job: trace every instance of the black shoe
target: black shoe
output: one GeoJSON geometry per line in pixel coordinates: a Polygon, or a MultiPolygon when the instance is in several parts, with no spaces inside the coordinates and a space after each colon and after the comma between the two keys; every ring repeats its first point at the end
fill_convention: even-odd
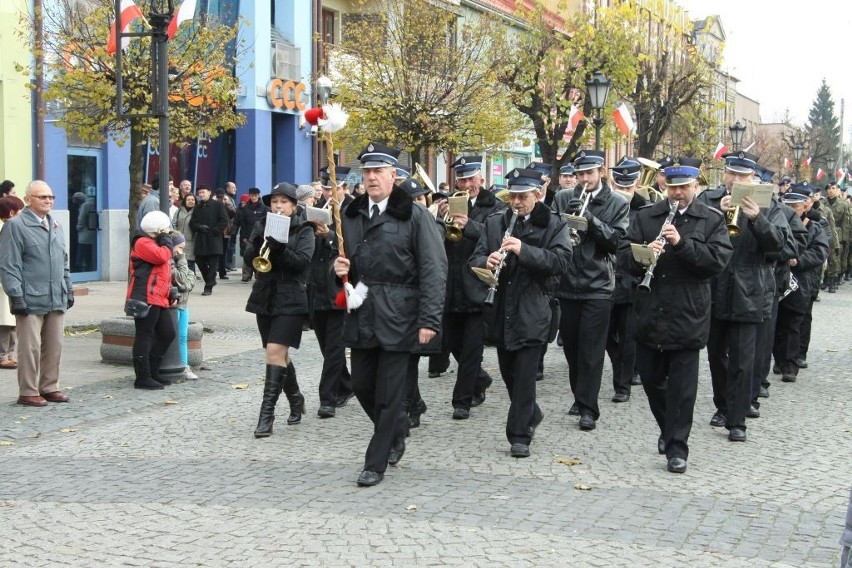
{"type": "Polygon", "coordinates": [[[746,442],[746,433],[745,429],[739,427],[735,427],[730,429],[728,436],[729,441],[736,442],[746,442]]]}
{"type": "Polygon", "coordinates": [[[382,473],[364,470],[359,476],[357,480],[357,485],[363,487],[369,487],[374,486],[378,484],[383,480],[384,474],[382,473]]]}
{"type": "Polygon", "coordinates": [[[470,416],[470,412],[468,409],[459,407],[454,409],[452,417],[455,420],[467,420],[470,416]]]}
{"type": "Polygon", "coordinates": [[[798,358],[795,360],[795,364],[799,369],[804,369],[808,368],[808,364],[806,360],[803,358],[798,358]]]}
{"type": "Polygon", "coordinates": [[[574,403],[573,403],[568,412],[568,415],[574,416],[578,416],[580,414],[579,407],[576,402],[574,403]]]}
{"type": "Polygon", "coordinates": [[[631,377],[631,381],[630,381],[632,386],[638,386],[642,384],[641,381],[641,376],[637,373],[636,373],[631,377]]]}
{"type": "Polygon", "coordinates": [[[768,388],[763,386],[761,386],[758,395],[758,397],[763,398],[768,398],[769,396],[768,388]]]}
{"type": "Polygon", "coordinates": [[[421,415],[427,411],[427,406],[424,400],[421,397],[416,403],[412,404],[408,411],[409,421],[409,428],[416,428],[420,426],[420,419],[421,415]]]}
{"type": "Polygon", "coordinates": [[[226,275],[220,275],[219,278],[219,280],[229,280],[229,277],[226,275]]]}
{"type": "Polygon", "coordinates": [[[133,358],[133,362],[135,375],[134,388],[144,390],[160,390],[164,388],[162,384],[154,380],[151,376],[150,361],[148,356],[139,356],[133,358]]]}
{"type": "Polygon", "coordinates": [[[335,416],[336,410],[335,406],[331,405],[321,405],[318,410],[317,414],[319,418],[330,418],[335,416]]]}
{"type": "Polygon", "coordinates": [[[667,471],[674,473],[684,473],[687,468],[687,463],[685,459],[676,457],[668,460],[667,465],[667,471]]]}
{"type": "Polygon", "coordinates": [[[483,390],[483,392],[474,394],[471,401],[471,407],[477,407],[484,403],[486,399],[486,394],[483,390]]]}
{"type": "Polygon", "coordinates": [[[335,402],[335,406],[338,408],[345,407],[348,402],[354,395],[354,393],[350,391],[348,394],[339,397],[335,402]]]}
{"type": "Polygon", "coordinates": [[[151,368],[151,378],[162,385],[167,386],[171,385],[172,381],[160,375],[160,369],[162,361],[162,357],[149,357],[150,364],[151,368]]]}
{"type": "Polygon", "coordinates": [[[258,423],[253,435],[257,438],[270,437],[272,434],[275,417],[274,411],[282,389],[282,385],[284,381],[284,376],[287,372],[287,368],[276,365],[266,365],[266,372],[263,395],[258,423]]]}
{"type": "Polygon", "coordinates": [[[537,372],[535,377],[536,381],[542,381],[544,376],[542,371],[541,373],[540,371],[538,372],[537,372]]]}
{"type": "Polygon", "coordinates": [[[408,420],[409,429],[414,428],[418,428],[420,425],[420,417],[419,413],[414,415],[410,414],[408,420]]]}
{"type": "Polygon", "coordinates": [[[772,372],[777,375],[781,375],[781,371],[780,367],[777,363],[773,365],[772,372]]]}
{"type": "Polygon", "coordinates": [[[529,445],[520,443],[515,443],[511,445],[510,454],[512,457],[519,458],[530,457],[529,445]]]}
{"type": "Polygon", "coordinates": [[[394,444],[389,453],[388,460],[388,464],[392,466],[396,466],[402,458],[405,452],[405,437],[404,435],[394,444]]]}
{"type": "Polygon", "coordinates": [[[617,403],[628,402],[630,398],[630,394],[626,393],[615,393],[611,400],[613,403],[617,403]]]}
{"type": "Polygon", "coordinates": [[[532,422],[529,429],[530,436],[531,440],[534,437],[536,429],[540,424],[543,420],[544,416],[543,412],[536,406],[532,422]]]}
{"type": "Polygon", "coordinates": [[[752,404],[746,414],[747,419],[748,418],[752,418],[753,419],[760,418],[760,413],[758,409],[754,406],[752,404]]]}
{"type": "Polygon", "coordinates": [[[200,294],[203,296],[208,296],[212,294],[212,287],[205,287],[202,293],[200,294]]]}
{"type": "Polygon", "coordinates": [[[562,347],[564,346],[564,343],[561,332],[562,331],[558,332],[556,339],[557,346],[562,347]]]}
{"type": "Polygon", "coordinates": [[[241,280],[241,282],[248,282],[252,279],[248,277],[242,277],[241,280]]]}
{"type": "Polygon", "coordinates": [[[290,425],[301,423],[302,416],[305,412],[305,398],[300,392],[295,368],[292,362],[286,367],[286,371],[283,375],[282,389],[288,400],[290,407],[290,414],[286,422],[290,425]]]}
{"type": "Polygon", "coordinates": [[[793,383],[791,382],[796,382],[797,378],[796,375],[792,374],[783,374],[782,377],[782,382],[793,383]]]}
{"type": "Polygon", "coordinates": [[[428,378],[436,378],[441,376],[442,374],[441,372],[435,371],[429,371],[428,374],[428,378]]]}
{"type": "Polygon", "coordinates": [[[714,427],[721,427],[725,426],[726,420],[726,415],[720,411],[717,411],[713,416],[710,421],[710,425],[714,427]]]}
{"type": "Polygon", "coordinates": [[[662,436],[658,438],[658,445],[657,449],[659,454],[664,455],[666,452],[666,445],[664,440],[662,436]]]}
{"type": "Polygon", "coordinates": [[[580,417],[579,424],[579,428],[584,431],[590,431],[596,429],[596,421],[590,414],[586,414],[580,417]]]}

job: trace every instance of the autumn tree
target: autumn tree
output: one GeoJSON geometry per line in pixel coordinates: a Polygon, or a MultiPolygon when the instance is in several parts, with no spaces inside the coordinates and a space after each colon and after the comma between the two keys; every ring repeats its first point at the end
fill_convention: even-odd
{"type": "MultiPolygon", "coordinates": [[[[569,115],[574,104],[591,120],[593,113],[584,82],[596,71],[601,71],[613,82],[606,109],[601,115],[605,117],[611,115],[613,107],[631,93],[636,80],[637,66],[634,50],[638,37],[632,21],[632,9],[626,3],[612,8],[598,8],[594,14],[579,14],[566,21],[560,19],[537,1],[532,9],[520,13],[525,25],[514,34],[500,68],[500,79],[511,94],[513,105],[531,121],[540,148],[543,161],[553,165],[552,178],[558,180],[558,168],[568,162],[589,134],[589,120],[581,120],[569,137],[569,115]]],[[[614,136],[612,123],[610,119],[604,132],[604,141],[614,136]]]]}
{"type": "Polygon", "coordinates": [[[837,160],[841,139],[841,130],[838,119],[835,113],[835,104],[829,88],[824,78],[810,110],[805,130],[810,141],[809,150],[812,161],[810,165],[814,172],[814,177],[812,181],[816,181],[815,176],[818,168],[822,168],[830,177],[834,177],[834,172],[826,165],[829,159],[837,160]]]}
{"type": "MultiPolygon", "coordinates": [[[[144,145],[148,140],[160,145],[157,119],[148,118],[129,118],[118,115],[116,108],[116,85],[115,56],[107,53],[108,30],[115,17],[114,0],[56,0],[44,3],[44,53],[47,83],[43,97],[56,111],[54,118],[68,134],[89,143],[99,144],[110,139],[121,145],[130,142],[129,188],[137,188],[143,183],[144,145]]],[[[185,24],[169,44],[169,113],[171,142],[180,143],[200,136],[211,137],[240,126],[245,119],[234,111],[239,82],[233,74],[237,25],[229,26],[208,17],[203,25],[185,24]]],[[[152,108],[151,69],[152,42],[146,39],[134,39],[123,53],[122,64],[124,103],[129,113],[144,114],[152,108]]],[[[19,33],[23,40],[32,42],[35,26],[33,14],[23,15],[19,33]]],[[[135,227],[135,215],[140,199],[139,192],[130,190],[130,228],[135,227]]],[[[149,12],[147,0],[135,0],[143,14],[149,12]]]]}
{"type": "Polygon", "coordinates": [[[512,109],[506,90],[496,81],[496,63],[503,55],[495,29],[498,24],[490,17],[466,18],[463,25],[453,11],[443,9],[430,0],[381,0],[377,2],[361,1],[347,21],[342,42],[337,46],[324,46],[330,55],[329,68],[337,90],[334,102],[340,102],[350,115],[349,122],[340,135],[349,148],[356,148],[371,140],[385,141],[409,151],[415,162],[421,162],[425,150],[456,152],[460,150],[480,151],[500,146],[511,139],[522,124],[522,117],[512,109]]]}

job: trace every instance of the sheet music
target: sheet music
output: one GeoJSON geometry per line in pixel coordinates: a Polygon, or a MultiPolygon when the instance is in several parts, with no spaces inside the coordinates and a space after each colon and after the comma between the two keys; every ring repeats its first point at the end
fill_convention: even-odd
{"type": "Polygon", "coordinates": [[[288,243],[289,229],[291,220],[289,216],[269,212],[266,217],[266,223],[264,237],[271,237],[275,240],[281,243],[288,243]]]}
{"type": "Polygon", "coordinates": [[[654,251],[647,245],[631,243],[631,250],[635,261],[644,266],[649,266],[656,263],[656,257],[654,251]]]}
{"type": "Polygon", "coordinates": [[[330,210],[325,208],[318,208],[310,206],[306,206],[306,217],[308,222],[316,222],[327,225],[331,225],[332,221],[332,214],[330,210]]]}
{"type": "Polygon", "coordinates": [[[747,196],[754,200],[760,208],[769,208],[775,188],[775,186],[770,184],[741,184],[737,183],[733,185],[731,193],[731,206],[734,207],[742,204],[743,197],[747,196]]]}
{"type": "Polygon", "coordinates": [[[452,196],[448,198],[448,212],[449,216],[458,215],[468,216],[468,197],[464,195],[462,196],[452,196]]]}

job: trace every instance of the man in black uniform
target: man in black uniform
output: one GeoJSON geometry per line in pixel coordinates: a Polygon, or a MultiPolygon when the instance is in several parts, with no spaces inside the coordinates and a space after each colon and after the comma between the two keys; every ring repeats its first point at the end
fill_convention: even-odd
{"type": "Polygon", "coordinates": [[[424,208],[415,205],[407,193],[394,185],[399,150],[370,142],[360,155],[367,193],[358,197],[345,210],[342,220],[347,258],[336,258],[333,269],[339,278],[347,277],[356,290],[351,297],[349,307],[354,308],[356,294],[364,298],[362,306],[347,312],[344,318],[344,344],[351,348],[351,373],[355,395],[374,424],[374,432],[366,452],[364,467],[358,481],[359,486],[372,486],[381,482],[388,464],[396,465],[404,453],[407,424],[402,408],[409,355],[418,344],[424,345],[434,338],[440,328],[444,302],[447,267],[446,255],[437,236],[438,229],[433,216],[424,208]],[[367,288],[366,297],[356,291],[364,284],[367,288]]]}
{"type": "Polygon", "coordinates": [[[542,192],[541,174],[531,170],[517,169],[508,174],[510,210],[489,215],[469,266],[492,270],[499,276],[492,304],[485,310],[486,340],[496,346],[501,374],[511,400],[507,420],[506,431],[512,457],[527,457],[536,426],[543,420],[543,413],[536,403],[536,388],[535,373],[541,348],[548,341],[550,317],[549,293],[566,269],[571,255],[571,247],[564,221],[539,202],[542,192]]]}
{"type": "MultiPolygon", "coordinates": [[[[352,383],[345,356],[345,348],[343,342],[343,327],[344,315],[343,308],[335,303],[340,288],[332,272],[332,266],[339,253],[334,219],[330,225],[315,223],[316,243],[309,274],[308,296],[312,325],[324,359],[319,384],[319,394],[320,406],[317,413],[320,418],[330,418],[335,416],[336,408],[344,406],[352,396],[352,383]]],[[[327,166],[320,170],[323,195],[319,207],[327,206],[332,191],[337,191],[338,204],[342,213],[353,199],[342,186],[351,168],[339,166],[335,168],[337,187],[333,189],[327,166]]]]}
{"type": "MultiPolygon", "coordinates": [[[[716,412],[711,420],[712,426],[725,426],[729,431],[729,441],[745,442],[746,438],[746,418],[750,405],[758,325],[765,318],[766,290],[774,288],[774,278],[770,270],[773,263],[766,255],[780,252],[785,245],[787,224],[776,205],[763,211],[752,199],[745,197],[736,222],[740,234],[731,239],[735,251],[725,270],[715,278],[710,333],[707,348],[713,387],[716,412]]],[[[725,213],[734,212],[729,194],[735,183],[752,184],[757,157],[744,151],[724,154],[725,162],[724,186],[701,192],[697,199],[725,213]]]]}
{"type": "MultiPolygon", "coordinates": [[[[674,165],[665,169],[668,198],[637,211],[630,228],[628,239],[631,243],[646,244],[658,255],[649,284],[651,289],[636,292],[633,315],[636,320],[637,362],[648,401],[661,433],[658,443],[658,451],[667,455],[669,472],[682,473],[687,470],[688,442],[697,392],[699,352],[707,343],[710,327],[711,279],[725,268],[733,250],[726,231],[724,215],[695,199],[700,161],[680,157],[678,162],[692,165],[674,165]],[[673,209],[675,213],[670,223],[666,223],[673,209]]],[[[634,275],[644,275],[649,269],[636,262],[631,255],[620,254],[619,258],[634,275]]]]}
{"type": "Polygon", "coordinates": [[[560,332],[564,343],[563,350],[569,366],[569,379],[575,402],[568,414],[580,414],[579,426],[583,430],[594,430],[599,416],[598,398],[601,383],[608,326],[615,282],[614,261],[619,242],[626,236],[628,225],[629,203],[623,196],[614,193],[602,179],[601,173],[605,160],[603,151],[584,150],[575,157],[574,163],[578,176],[578,184],[573,192],[559,192],[554,199],[554,208],[557,212],[584,216],[588,229],[575,233],[580,245],[575,245],[567,273],[563,275],[556,296],[559,300],[561,313],[560,332]]]}
{"type": "MultiPolygon", "coordinates": [[[[484,400],[485,387],[492,381],[481,367],[483,352],[483,340],[482,302],[485,298],[487,288],[470,270],[468,263],[481,234],[486,217],[503,207],[503,203],[482,188],[482,160],[480,156],[461,156],[453,164],[458,191],[468,192],[467,214],[452,216],[453,224],[462,229],[461,239],[457,241],[445,239],[444,244],[448,262],[447,288],[443,329],[446,350],[452,353],[458,364],[457,376],[452,398],[453,420],[469,419],[471,406],[484,400]]],[[[439,205],[439,217],[447,214],[448,205],[445,199],[439,205]]]]}
{"type": "Polygon", "coordinates": [[[541,198],[543,203],[549,207],[552,206],[555,190],[551,186],[551,182],[552,164],[541,162],[530,162],[527,167],[530,170],[538,172],[542,177],[542,191],[541,198]]]}
{"type": "Polygon", "coordinates": [[[229,221],[224,203],[211,198],[211,191],[206,185],[200,184],[196,190],[198,202],[194,209],[190,222],[190,226],[195,236],[195,251],[196,261],[205,283],[203,291],[201,295],[208,296],[212,294],[212,290],[216,283],[216,279],[219,257],[223,254],[224,248],[223,234],[229,221]]]}
{"type": "MultiPolygon", "coordinates": [[[[245,250],[248,245],[254,226],[265,214],[269,208],[264,204],[260,198],[260,188],[253,187],[248,189],[249,201],[237,209],[234,225],[233,234],[239,234],[240,249],[240,258],[245,259],[245,250]]],[[[242,264],[242,282],[249,282],[254,274],[254,270],[249,261],[244,260],[242,264]]]]}
{"type": "Polygon", "coordinates": [[[567,190],[573,190],[577,183],[577,177],[575,169],[572,164],[568,164],[560,167],[559,185],[558,191],[567,190]]]}

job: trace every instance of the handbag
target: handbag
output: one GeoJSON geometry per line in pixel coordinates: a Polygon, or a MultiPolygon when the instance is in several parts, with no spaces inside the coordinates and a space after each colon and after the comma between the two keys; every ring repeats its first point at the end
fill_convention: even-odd
{"type": "Polygon", "coordinates": [[[124,310],[126,315],[131,316],[138,319],[147,317],[150,309],[150,305],[142,301],[130,298],[126,300],[124,310]]]}

